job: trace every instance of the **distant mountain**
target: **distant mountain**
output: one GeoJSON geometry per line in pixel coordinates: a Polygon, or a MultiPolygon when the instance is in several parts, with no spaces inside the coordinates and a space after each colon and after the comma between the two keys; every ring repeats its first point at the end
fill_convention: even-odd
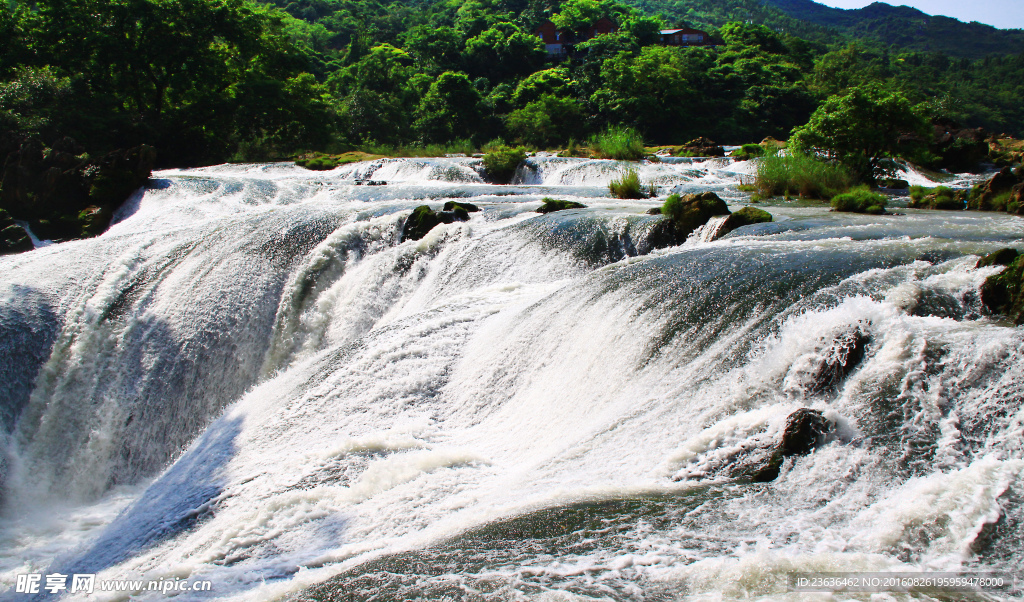
{"type": "MultiPolygon", "coordinates": [[[[976,59],[991,54],[1015,54],[1024,52],[1024,29],[1004,30],[976,22],[966,23],[944,16],[931,16],[913,8],[876,2],[864,8],[847,10],[829,7],[810,0],[764,0],[765,4],[776,7],[791,17],[819,26],[831,27],[843,33],[860,38],[874,38],[884,43],[919,51],[940,51],[952,56],[976,59]]],[[[799,36],[799,31],[790,31],[799,36]]]]}

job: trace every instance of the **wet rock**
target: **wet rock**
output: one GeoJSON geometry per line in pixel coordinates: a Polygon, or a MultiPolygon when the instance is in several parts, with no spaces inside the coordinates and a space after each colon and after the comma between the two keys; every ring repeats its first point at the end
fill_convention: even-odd
{"type": "Polygon", "coordinates": [[[1010,248],[1002,248],[979,259],[975,267],[980,268],[997,265],[1006,266],[1010,265],[1020,254],[1016,249],[1010,248]]]}
{"type": "Polygon", "coordinates": [[[879,181],[879,187],[894,190],[904,190],[909,189],[910,185],[907,180],[899,179],[884,179],[879,181]]]}
{"type": "Polygon", "coordinates": [[[547,197],[543,199],[543,205],[535,211],[539,213],[548,213],[570,209],[585,208],[586,206],[580,203],[571,201],[548,198],[547,197]]]}
{"type": "Polygon", "coordinates": [[[738,228],[752,224],[772,222],[773,219],[771,214],[763,210],[751,207],[746,207],[730,214],[726,221],[722,223],[717,232],[716,237],[717,239],[738,228]]]}
{"type": "Polygon", "coordinates": [[[736,462],[729,467],[728,472],[732,478],[757,482],[770,482],[777,478],[785,458],[808,454],[826,441],[827,436],[834,430],[834,425],[820,411],[806,408],[801,408],[789,415],[781,437],[772,446],[753,450],[742,458],[737,458],[736,462]]]}
{"type": "Polygon", "coordinates": [[[685,469],[673,477],[676,481],[683,480],[713,478],[723,478],[751,482],[769,482],[776,479],[786,458],[808,454],[826,442],[836,426],[819,411],[807,408],[801,408],[790,414],[781,433],[775,436],[762,435],[750,438],[729,455],[701,463],[694,467],[685,469]]]}
{"type": "Polygon", "coordinates": [[[447,201],[443,207],[443,211],[456,211],[459,207],[469,213],[474,212],[479,212],[481,209],[473,203],[463,202],[447,201]]]}
{"type": "Polygon", "coordinates": [[[1024,256],[1018,256],[1009,263],[1003,272],[990,277],[985,281],[980,290],[981,301],[991,312],[1005,315],[1017,325],[1024,324],[1024,284],[1024,256]]]}
{"type": "Polygon", "coordinates": [[[660,206],[656,207],[649,208],[646,212],[646,214],[651,215],[660,215],[662,214],[662,210],[660,206]]]}
{"type": "Polygon", "coordinates": [[[402,240],[420,240],[431,230],[436,226],[443,223],[447,224],[468,220],[468,212],[463,208],[453,211],[444,211],[436,212],[426,205],[422,205],[415,208],[403,227],[402,240]]]}
{"type": "Polygon", "coordinates": [[[821,345],[813,352],[803,355],[796,360],[785,378],[783,389],[788,395],[798,398],[829,392],[837,390],[843,381],[859,364],[865,356],[871,338],[863,325],[859,324],[835,334],[829,338],[822,340],[821,345]]]}

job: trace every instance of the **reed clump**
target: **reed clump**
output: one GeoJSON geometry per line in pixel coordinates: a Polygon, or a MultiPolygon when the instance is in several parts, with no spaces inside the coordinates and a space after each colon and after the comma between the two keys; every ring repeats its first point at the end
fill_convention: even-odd
{"type": "Polygon", "coordinates": [[[770,152],[758,161],[757,170],[753,185],[757,188],[756,198],[761,199],[776,196],[798,196],[802,198],[821,199],[830,199],[851,189],[856,181],[855,176],[847,169],[841,165],[822,160],[813,156],[797,153],[770,152]]]}

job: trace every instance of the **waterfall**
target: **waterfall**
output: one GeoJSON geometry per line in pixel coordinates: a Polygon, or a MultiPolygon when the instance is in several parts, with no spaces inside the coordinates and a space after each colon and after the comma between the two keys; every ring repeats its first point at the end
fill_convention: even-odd
{"type": "MultiPolygon", "coordinates": [[[[649,252],[643,234],[660,218],[645,213],[656,201],[611,199],[605,186],[624,166],[616,161],[532,157],[508,187],[484,183],[473,158],[378,160],[312,173],[288,164],[238,165],[160,172],[105,235],[0,258],[0,415],[4,506],[0,519],[0,585],[26,572],[97,573],[100,579],[212,581],[214,588],[185,598],[326,599],[343,592],[355,599],[672,599],[684,596],[784,598],[787,574],[799,570],[1019,570],[1024,420],[1024,333],[982,309],[977,290],[1000,267],[974,268],[979,255],[1024,241],[1024,225],[1008,216],[908,211],[904,217],[845,215],[820,207],[762,204],[776,219],[713,239],[724,218],[714,218],[685,245],[649,252]],[[813,453],[787,458],[771,483],[731,480],[723,469],[781,431],[798,408],[818,409],[835,428],[813,453]],[[450,198],[480,205],[467,221],[439,225],[421,240],[402,240],[403,221],[417,204],[438,208],[450,198]],[[586,204],[587,209],[538,215],[539,199],[554,194],[586,204]]],[[[746,166],[716,159],[642,164],[640,178],[685,191],[715,190],[736,210],[743,196],[735,187],[746,166]]],[[[141,599],[163,598],[144,588],[129,595],[141,599]]]]}

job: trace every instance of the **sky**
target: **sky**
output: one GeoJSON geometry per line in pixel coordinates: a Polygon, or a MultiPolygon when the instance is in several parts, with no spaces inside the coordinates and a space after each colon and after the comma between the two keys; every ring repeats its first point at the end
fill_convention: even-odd
{"type": "MultiPolygon", "coordinates": [[[[949,16],[966,22],[976,21],[1000,28],[1024,28],[1024,0],[886,0],[886,4],[911,6],[928,14],[949,16]]],[[[815,0],[819,3],[834,7],[847,9],[865,7],[875,0],[815,0]]]]}

